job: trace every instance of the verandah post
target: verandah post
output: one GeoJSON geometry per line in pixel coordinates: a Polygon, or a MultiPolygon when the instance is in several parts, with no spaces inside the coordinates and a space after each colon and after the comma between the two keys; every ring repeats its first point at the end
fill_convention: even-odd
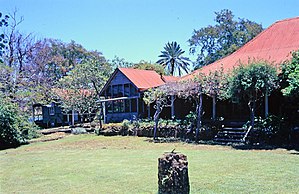
{"type": "Polygon", "coordinates": [[[269,113],[269,105],[268,102],[269,104],[268,99],[268,92],[266,92],[265,97],[265,118],[267,118],[269,113]]]}
{"type": "Polygon", "coordinates": [[[216,96],[214,95],[212,99],[213,99],[213,105],[212,108],[213,106],[212,114],[212,118],[214,122],[216,119],[216,96]]]}
{"type": "Polygon", "coordinates": [[[174,95],[171,95],[171,118],[174,119],[175,117],[175,110],[174,103],[175,99],[174,95]]]}

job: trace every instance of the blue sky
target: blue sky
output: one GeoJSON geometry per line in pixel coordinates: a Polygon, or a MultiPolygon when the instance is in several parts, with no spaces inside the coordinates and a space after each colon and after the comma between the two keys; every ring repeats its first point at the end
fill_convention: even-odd
{"type": "Polygon", "coordinates": [[[260,23],[266,28],[277,20],[299,16],[299,0],[191,0],[0,0],[0,12],[5,14],[11,13],[17,8],[17,14],[24,17],[24,21],[20,26],[20,31],[27,33],[32,33],[38,38],[52,38],[59,39],[65,42],[69,42],[73,40],[82,45],[89,50],[100,50],[107,59],[112,59],[116,56],[123,58],[130,62],[138,62],[142,60],[154,62],[158,60],[158,55],[168,41],[177,41],[186,52],[186,56],[194,60],[195,56],[189,55],[189,47],[187,41],[191,36],[194,29],[198,29],[210,25],[214,25],[214,12],[223,9],[231,9],[236,17],[245,18],[260,23]]]}

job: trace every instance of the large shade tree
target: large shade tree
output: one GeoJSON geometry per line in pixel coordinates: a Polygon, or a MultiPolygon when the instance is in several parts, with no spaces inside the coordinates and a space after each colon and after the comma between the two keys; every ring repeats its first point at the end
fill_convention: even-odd
{"type": "Polygon", "coordinates": [[[112,69],[103,56],[98,52],[88,52],[88,60],[86,60],[81,64],[77,64],[72,70],[67,73],[67,75],[60,79],[55,86],[54,93],[57,97],[57,99],[61,101],[64,108],[68,111],[75,110],[82,114],[88,114],[96,111],[97,107],[97,102],[99,95],[100,90],[104,85],[108,79],[110,74],[112,73],[112,69]]]}
{"type": "Polygon", "coordinates": [[[253,38],[263,30],[262,25],[247,19],[241,19],[235,20],[232,11],[225,9],[219,12],[215,12],[216,16],[215,19],[216,25],[211,25],[199,29],[194,31],[192,37],[188,40],[190,47],[190,53],[197,55],[197,59],[195,69],[197,69],[202,66],[207,65],[221,58],[230,54],[235,51],[253,38]]]}
{"type": "Polygon", "coordinates": [[[270,94],[274,89],[278,88],[278,78],[276,68],[270,65],[265,62],[250,62],[247,66],[242,65],[235,69],[231,78],[230,83],[230,90],[231,96],[247,101],[250,112],[250,123],[252,127],[254,127],[254,123],[256,108],[256,104],[258,100],[266,95],[270,95],[270,94]]]}
{"type": "Polygon", "coordinates": [[[179,76],[181,76],[183,72],[188,73],[189,69],[190,61],[187,57],[183,57],[183,54],[186,52],[181,49],[179,44],[177,42],[173,42],[169,43],[169,41],[165,46],[163,51],[160,52],[163,54],[159,55],[159,59],[160,58],[157,62],[157,63],[163,65],[165,69],[166,67],[166,72],[170,74],[170,75],[174,75],[177,70],[179,76]]]}

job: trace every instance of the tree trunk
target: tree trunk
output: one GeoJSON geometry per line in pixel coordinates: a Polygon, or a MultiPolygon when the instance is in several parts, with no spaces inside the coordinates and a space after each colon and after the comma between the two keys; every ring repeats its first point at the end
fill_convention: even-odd
{"type": "Polygon", "coordinates": [[[91,80],[93,81],[91,81],[95,90],[98,97],[100,96],[100,93],[96,85],[95,81],[91,80]]]}
{"type": "Polygon", "coordinates": [[[199,98],[199,103],[197,105],[197,119],[196,134],[196,141],[200,140],[199,139],[199,134],[202,123],[201,119],[202,113],[202,93],[199,98]]]}
{"type": "Polygon", "coordinates": [[[250,100],[248,104],[250,111],[250,124],[253,129],[254,126],[255,112],[255,108],[256,104],[255,100],[250,100]]]}
{"type": "MultiPolygon", "coordinates": [[[[154,132],[153,139],[155,140],[156,139],[156,135],[158,126],[159,118],[158,117],[154,119],[155,124],[154,128],[154,132]]],[[[156,116],[157,111],[157,109],[155,114],[156,116]]]]}
{"type": "Polygon", "coordinates": [[[184,154],[180,154],[171,152],[172,153],[166,153],[161,157],[158,160],[158,193],[161,194],[189,194],[190,190],[190,187],[188,173],[188,163],[187,158],[184,154]]]}
{"type": "Polygon", "coordinates": [[[162,111],[162,107],[160,103],[156,103],[156,111],[154,115],[154,123],[155,121],[154,134],[153,138],[155,141],[156,137],[157,131],[159,119],[159,116],[162,111]]]}

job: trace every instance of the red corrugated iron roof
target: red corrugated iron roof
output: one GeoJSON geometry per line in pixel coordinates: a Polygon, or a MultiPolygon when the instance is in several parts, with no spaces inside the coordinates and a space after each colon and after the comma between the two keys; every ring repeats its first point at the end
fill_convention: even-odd
{"type": "Polygon", "coordinates": [[[280,64],[285,61],[291,59],[291,52],[295,51],[299,49],[299,17],[298,17],[277,21],[239,49],[233,53],[209,65],[203,67],[182,78],[184,80],[192,78],[196,74],[200,72],[206,74],[215,70],[219,70],[222,66],[225,72],[229,72],[233,70],[233,68],[241,64],[247,65],[250,60],[254,60],[259,61],[259,60],[266,61],[274,65],[280,64]]]}
{"type": "Polygon", "coordinates": [[[95,93],[93,90],[85,89],[71,90],[67,89],[53,88],[52,91],[56,94],[63,98],[69,99],[68,98],[71,96],[76,92],[78,92],[81,94],[79,95],[86,96],[90,96],[95,93]]]}
{"type": "Polygon", "coordinates": [[[144,70],[128,68],[118,68],[137,88],[141,91],[151,88],[159,86],[165,84],[165,82],[169,82],[178,80],[178,78],[177,77],[169,76],[162,76],[157,73],[157,72],[150,70],[144,70]]]}

